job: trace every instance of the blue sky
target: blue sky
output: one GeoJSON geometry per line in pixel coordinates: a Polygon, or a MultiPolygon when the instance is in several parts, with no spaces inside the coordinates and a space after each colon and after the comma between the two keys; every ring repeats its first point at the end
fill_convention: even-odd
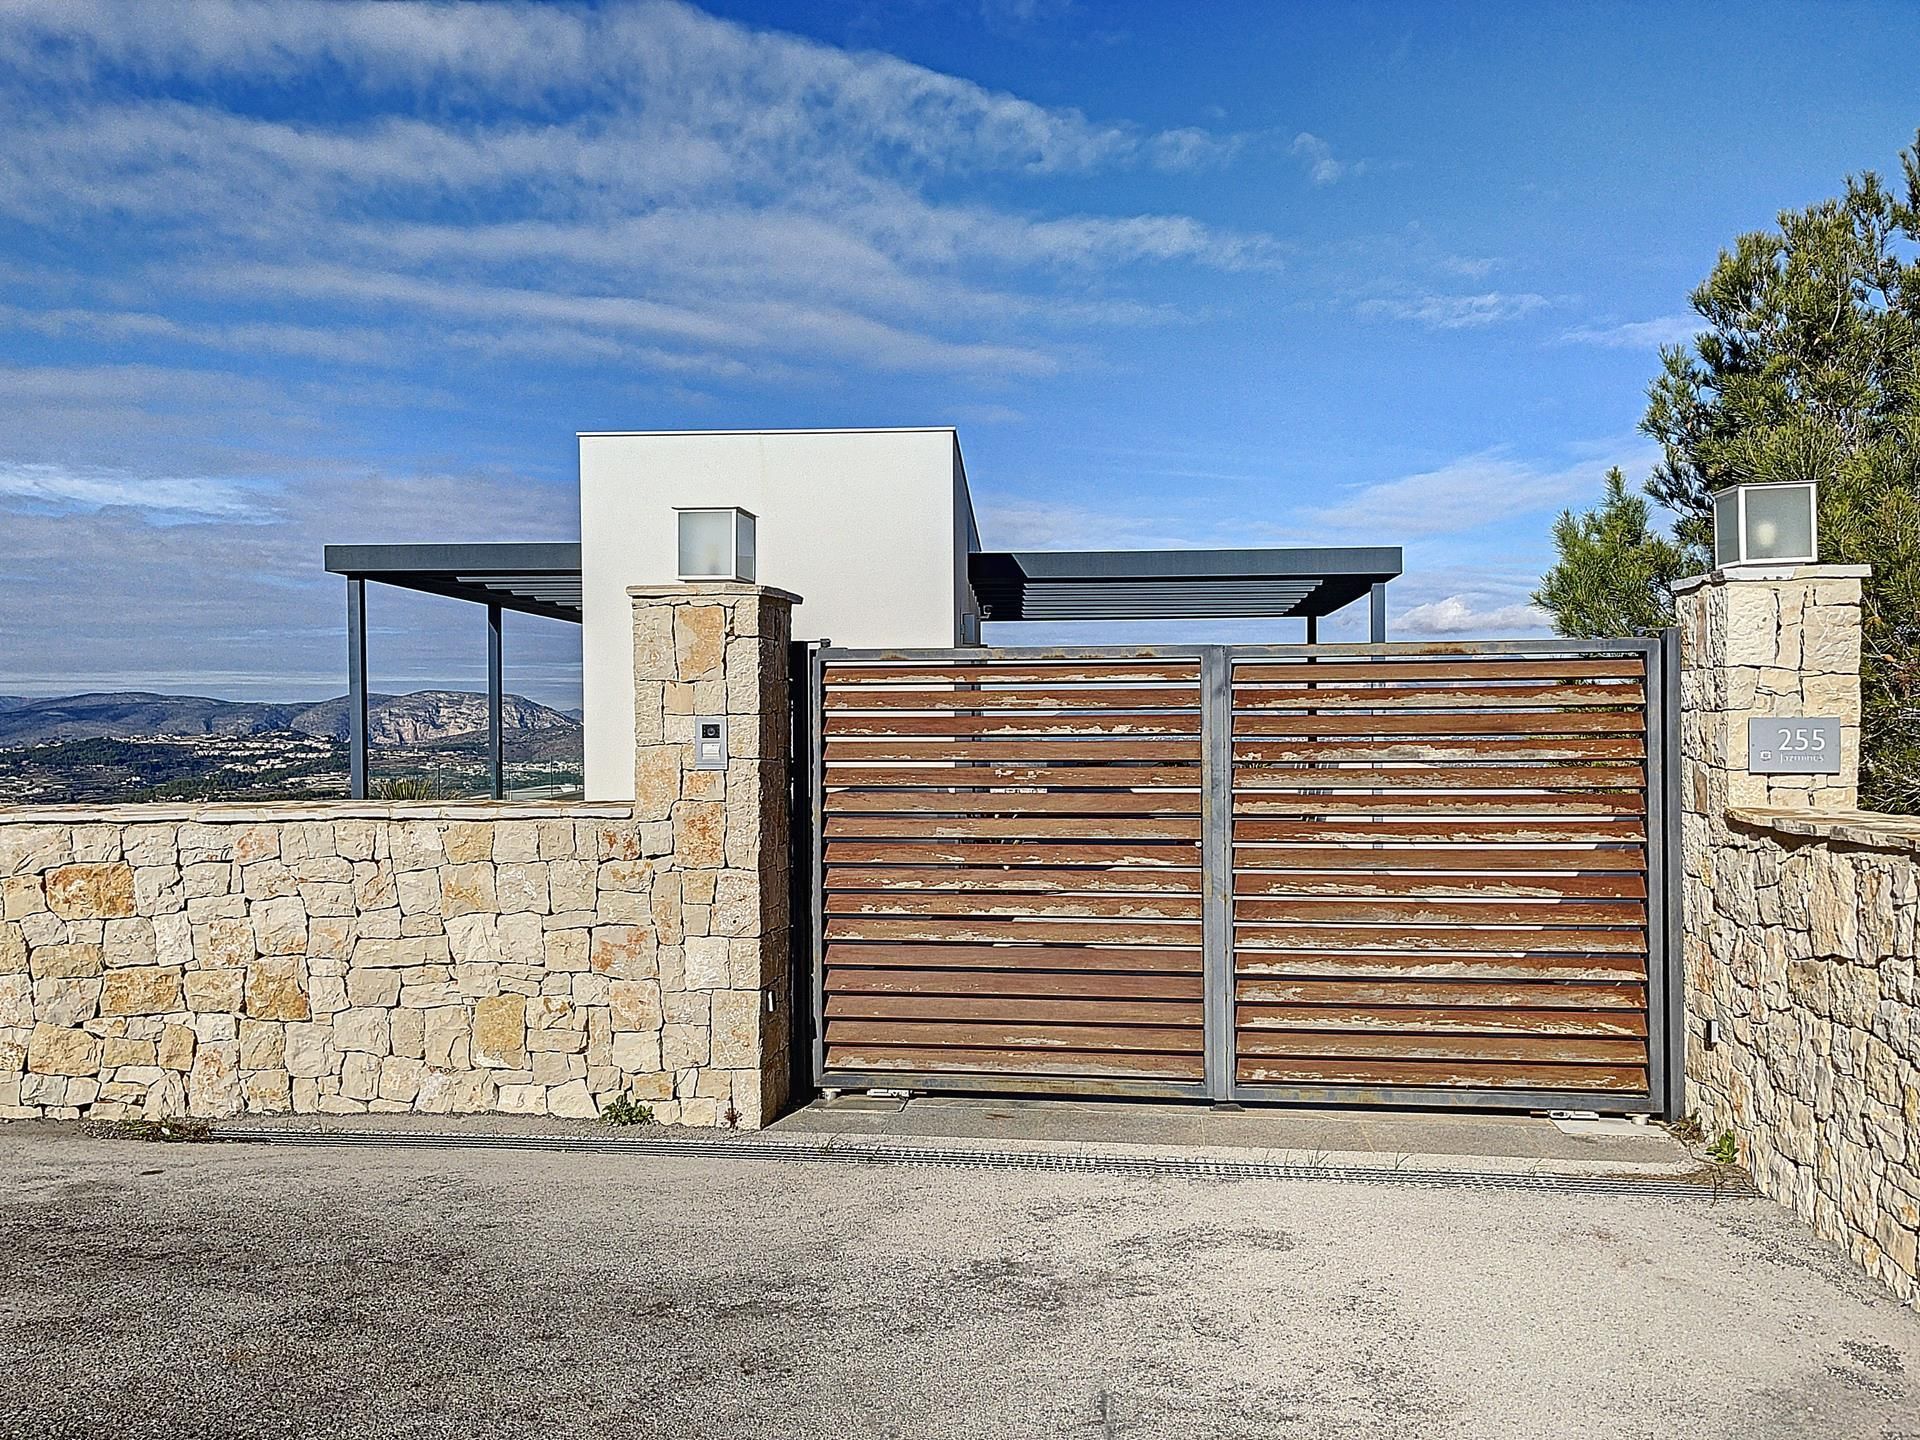
{"type": "MultiPolygon", "coordinates": [[[[0,693],[139,687],[253,696],[336,693],[342,671],[341,594],[318,556],[325,540],[571,538],[576,532],[574,432],[588,429],[958,424],[989,546],[1404,543],[1409,565],[1393,601],[1397,635],[1524,634],[1553,514],[1593,497],[1610,462],[1643,476],[1651,451],[1635,430],[1659,345],[1686,335],[1686,295],[1734,234],[1835,192],[1848,171],[1891,168],[1920,121],[1920,9],[1909,5],[1156,4],[1084,0],[576,6],[0,1],[0,693]]],[[[373,612],[376,685],[475,684],[483,651],[477,616],[450,602],[380,597],[373,612]]],[[[514,621],[508,639],[513,687],[572,704],[578,639],[566,626],[514,621]]]]}

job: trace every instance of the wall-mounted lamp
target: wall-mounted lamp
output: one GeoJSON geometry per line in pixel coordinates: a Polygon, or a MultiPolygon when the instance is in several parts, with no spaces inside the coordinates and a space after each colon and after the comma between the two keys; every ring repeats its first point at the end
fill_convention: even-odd
{"type": "Polygon", "coordinates": [[[1714,564],[1718,568],[1755,564],[1811,564],[1817,561],[1817,486],[1811,481],[1742,484],[1717,492],[1714,498],[1714,564]]]}
{"type": "Polygon", "coordinates": [[[753,582],[756,578],[756,516],[740,508],[676,508],[678,578],[684,581],[728,581],[753,582]]]}

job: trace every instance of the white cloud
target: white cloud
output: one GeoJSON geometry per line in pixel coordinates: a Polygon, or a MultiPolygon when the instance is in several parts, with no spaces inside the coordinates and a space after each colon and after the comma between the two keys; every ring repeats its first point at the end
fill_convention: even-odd
{"type": "Polygon", "coordinates": [[[1698,315],[1689,313],[1664,316],[1642,321],[1603,325],[1586,325],[1567,330],[1560,336],[1561,342],[1619,349],[1654,350],[1665,346],[1685,344],[1706,328],[1698,315]]]}
{"type": "Polygon", "coordinates": [[[1474,294],[1453,294],[1412,291],[1363,299],[1354,308],[1362,317],[1410,321],[1441,330],[1476,328],[1514,321],[1545,308],[1551,303],[1547,297],[1536,293],[1490,291],[1474,294]]]}
{"type": "Polygon", "coordinates": [[[1392,617],[1392,633],[1402,637],[1441,636],[1470,636],[1480,638],[1512,638],[1541,633],[1548,628],[1548,616],[1529,603],[1487,603],[1484,597],[1456,593],[1434,601],[1416,605],[1392,617]]]}
{"type": "Polygon", "coordinates": [[[1316,185],[1330,185],[1350,175],[1356,176],[1366,172],[1368,161],[1349,162],[1338,159],[1330,142],[1310,132],[1303,132],[1296,135],[1289,148],[1289,152],[1306,166],[1309,178],[1316,185]]]}
{"type": "Polygon", "coordinates": [[[172,518],[206,517],[239,518],[257,513],[253,499],[239,486],[227,480],[197,477],[142,476],[123,471],[75,469],[51,464],[0,463],[0,497],[42,505],[89,510],[124,508],[172,518]]]}
{"type": "Polygon", "coordinates": [[[1530,514],[1556,510],[1597,487],[1601,468],[1592,461],[1561,468],[1539,466],[1490,451],[1461,458],[1434,470],[1362,486],[1335,503],[1307,511],[1310,521],[1331,531],[1391,537],[1462,533],[1530,514]]]}

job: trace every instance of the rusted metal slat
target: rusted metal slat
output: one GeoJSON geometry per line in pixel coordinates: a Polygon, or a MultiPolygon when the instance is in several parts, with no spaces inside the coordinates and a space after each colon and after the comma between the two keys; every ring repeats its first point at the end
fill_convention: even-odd
{"type": "Polygon", "coordinates": [[[1315,768],[1241,764],[1235,766],[1236,791],[1302,788],[1321,790],[1330,788],[1512,790],[1574,790],[1625,789],[1645,790],[1645,769],[1638,764],[1575,767],[1559,766],[1524,767],[1505,762],[1484,767],[1408,764],[1392,768],[1373,766],[1357,768],[1322,765],[1315,768]]]}
{"type": "Polygon", "coordinates": [[[1400,791],[1378,794],[1362,794],[1345,791],[1325,795],[1275,791],[1242,791],[1234,797],[1236,815],[1453,812],[1462,814],[1569,815],[1641,815],[1646,805],[1640,792],[1593,791],[1583,792],[1558,791],[1524,795],[1502,792],[1470,792],[1456,790],[1444,792],[1400,791]]]}
{"type": "Polygon", "coordinates": [[[983,762],[1000,761],[1030,763],[1184,762],[1197,767],[1200,759],[1199,739],[1146,740],[1053,738],[1042,736],[1024,740],[917,740],[894,743],[885,739],[832,739],[824,749],[830,767],[855,762],[983,762]]]}
{"type": "Polygon", "coordinates": [[[1172,867],[1196,867],[1201,863],[1197,835],[1189,845],[1155,840],[1135,843],[1108,842],[1071,844],[1022,843],[1002,840],[833,841],[826,846],[825,859],[828,868],[844,865],[948,865],[1132,867],[1143,870],[1162,870],[1172,867]]]}
{"type": "Polygon", "coordinates": [[[1058,996],[955,996],[890,993],[835,993],[828,998],[828,1021],[853,1019],[910,1022],[983,1022],[997,1024],[1085,1024],[1109,1026],[1201,1027],[1203,1014],[1199,1001],[1189,1003],[1058,996]]]}
{"type": "Polygon", "coordinates": [[[1197,1054],[1162,1054],[1085,1051],[1038,1052],[1026,1050],[970,1049],[841,1042],[829,1045],[827,1061],[829,1070],[906,1071],[947,1075],[975,1073],[1004,1075],[1117,1077],[1200,1079],[1203,1059],[1197,1054]]]}
{"type": "Polygon", "coordinates": [[[1620,848],[1522,848],[1518,846],[1479,846],[1472,848],[1414,848],[1398,845],[1365,848],[1308,846],[1265,847],[1243,846],[1235,855],[1236,868],[1268,870],[1353,870],[1388,873],[1428,870],[1478,872],[1517,871],[1620,872],[1644,874],[1645,852],[1639,845],[1620,848]]]}
{"type": "Polygon", "coordinates": [[[1133,736],[1174,735],[1199,735],[1200,719],[1197,710],[1189,713],[1164,713],[1146,714],[1115,712],[1068,715],[1011,714],[1001,715],[860,715],[832,712],[825,717],[823,729],[829,737],[983,736],[1046,735],[1073,737],[1100,735],[1133,736]]]}
{"type": "Polygon", "coordinates": [[[1541,981],[1552,979],[1645,982],[1646,972],[1645,956],[1585,954],[1528,954],[1497,956],[1473,956],[1440,952],[1398,955],[1382,952],[1265,952],[1243,949],[1236,951],[1236,973],[1241,978],[1288,977],[1351,979],[1406,977],[1462,981],[1470,979],[1541,981]]]}
{"type": "Polygon", "coordinates": [[[1167,681],[1197,683],[1199,665],[1192,660],[1159,662],[1144,661],[1112,664],[1077,662],[1050,664],[1003,662],[966,665],[830,665],[825,668],[828,686],[933,683],[1079,683],[1167,681]]]}
{"type": "Polygon", "coordinates": [[[840,815],[828,817],[824,826],[827,839],[862,837],[927,839],[1008,838],[1103,841],[1160,838],[1198,843],[1198,819],[1081,816],[985,817],[900,817],[840,815]]]}
{"type": "Polygon", "coordinates": [[[1373,820],[1357,816],[1346,820],[1295,820],[1237,819],[1233,830],[1236,842],[1264,841],[1318,843],[1340,842],[1365,844],[1370,842],[1429,841],[1442,845],[1608,843],[1644,843],[1647,829],[1639,820],[1517,818],[1509,820],[1373,820]]]}
{"type": "Polygon", "coordinates": [[[1484,1063],[1509,1062],[1645,1065],[1646,1047],[1643,1039],[1471,1035],[1467,1036],[1242,1030],[1238,1037],[1242,1057],[1364,1057],[1388,1060],[1440,1060],[1484,1063]]]}
{"type": "Polygon", "coordinates": [[[1199,1054],[1203,1039],[1197,1019],[1192,1026],[1137,1027],[1078,1024],[1023,1024],[980,1022],[905,1022],[851,1019],[828,1022],[828,1044],[906,1045],[932,1048],[950,1046],[979,1049],[1022,1050],[1120,1051],[1128,1053],[1199,1054]]]}
{"type": "Polygon", "coordinates": [[[1128,921],[1122,922],[1046,920],[935,918],[865,918],[843,917],[828,919],[824,931],[829,942],[857,940],[948,942],[1061,942],[1084,945],[1103,943],[1146,945],[1158,943],[1183,946],[1199,944],[1199,925],[1167,921],[1128,921]]]}
{"type": "Polygon", "coordinates": [[[1645,742],[1640,737],[1496,737],[1424,740],[1327,738],[1294,741],[1236,739],[1233,747],[1236,764],[1267,762],[1310,762],[1317,764],[1348,762],[1383,762],[1456,763],[1490,761],[1631,761],[1645,759],[1645,742]]]}
{"type": "Polygon", "coordinates": [[[1478,660],[1423,662],[1385,661],[1378,663],[1318,658],[1293,663],[1243,662],[1235,666],[1235,683],[1304,683],[1325,675],[1332,684],[1353,681],[1442,681],[1610,679],[1642,679],[1646,664],[1637,658],[1583,660],[1551,658],[1502,661],[1478,660]]]}
{"type": "Polygon", "coordinates": [[[1129,814],[1199,814],[1200,798],[1196,792],[1171,791],[1089,791],[1061,792],[999,791],[926,791],[897,789],[878,791],[843,790],[828,792],[824,802],[827,815],[865,813],[928,814],[1129,814]]]}
{"type": "Polygon", "coordinates": [[[835,969],[826,979],[829,994],[1043,997],[1158,1000],[1187,1002],[1197,1006],[1204,997],[1197,964],[1193,975],[1161,975],[1114,971],[1080,972],[859,968],[849,964],[835,969]]]}
{"type": "Polygon", "coordinates": [[[1202,887],[1199,871],[1038,868],[857,868],[829,866],[828,888],[839,893],[869,890],[1020,892],[1035,894],[1066,894],[1080,892],[1143,894],[1199,894],[1202,887]]]}

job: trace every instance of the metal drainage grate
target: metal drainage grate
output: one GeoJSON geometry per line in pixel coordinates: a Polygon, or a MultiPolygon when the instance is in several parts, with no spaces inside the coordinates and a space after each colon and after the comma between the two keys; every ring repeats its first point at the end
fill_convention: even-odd
{"type": "Polygon", "coordinates": [[[864,1165],[872,1164],[1193,1179],[1311,1181],[1696,1199],[1755,1193],[1745,1176],[1704,1169],[1696,1175],[1574,1174],[1528,1171],[1475,1171],[1409,1167],[1300,1164],[1076,1152],[985,1150],[895,1144],[835,1145],[790,1141],[491,1135],[336,1131],[328,1132],[218,1126],[213,1137],[220,1142],[340,1148],[368,1147],[583,1153],[864,1165]]]}

